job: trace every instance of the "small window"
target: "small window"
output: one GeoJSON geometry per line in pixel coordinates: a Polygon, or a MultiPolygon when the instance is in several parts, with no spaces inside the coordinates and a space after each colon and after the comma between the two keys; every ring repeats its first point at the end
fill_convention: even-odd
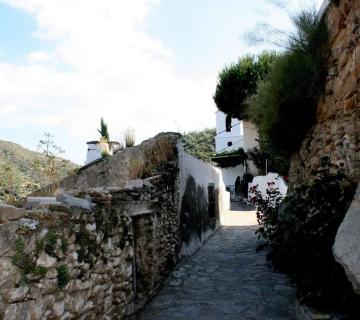
{"type": "Polygon", "coordinates": [[[232,146],[232,142],[230,141],[227,143],[228,147],[231,147],[232,146]]]}
{"type": "Polygon", "coordinates": [[[231,124],[232,120],[231,116],[227,115],[226,118],[226,125],[225,123],[226,127],[226,132],[231,132],[231,124]]]}

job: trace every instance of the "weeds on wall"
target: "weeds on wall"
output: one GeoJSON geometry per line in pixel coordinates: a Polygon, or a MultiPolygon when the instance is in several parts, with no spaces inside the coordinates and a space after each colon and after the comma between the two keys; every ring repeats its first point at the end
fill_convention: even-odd
{"type": "Polygon", "coordinates": [[[272,261],[274,268],[287,273],[291,275],[297,286],[297,296],[300,302],[322,309],[336,308],[337,310],[356,308],[360,301],[359,297],[355,295],[342,267],[333,259],[332,248],[337,231],[352,201],[357,185],[341,172],[332,173],[330,169],[319,172],[316,180],[310,184],[299,185],[282,201],[280,193],[277,189],[270,188],[265,199],[256,191],[256,201],[258,205],[257,217],[260,226],[256,233],[265,241],[258,249],[268,246],[270,250],[268,258],[272,261]]]}
{"type": "Polygon", "coordinates": [[[61,265],[56,268],[57,272],[57,282],[58,286],[60,289],[64,289],[69,282],[71,278],[67,267],[66,265],[61,265]]]}
{"type": "Polygon", "coordinates": [[[66,240],[64,236],[60,236],[51,228],[44,237],[35,241],[35,250],[28,252],[26,248],[25,242],[23,238],[19,237],[15,240],[15,254],[11,257],[13,265],[19,268],[21,275],[21,285],[28,285],[34,281],[38,281],[46,276],[48,269],[44,267],[35,263],[41,252],[45,252],[48,255],[55,258],[59,261],[60,259],[59,255],[66,254],[68,249],[68,245],[66,240]],[[60,240],[60,246],[58,246],[58,240],[60,240]]]}
{"type": "Polygon", "coordinates": [[[145,164],[143,174],[144,177],[148,177],[156,175],[163,171],[168,162],[174,159],[175,155],[175,151],[174,144],[168,137],[163,136],[156,139],[153,146],[149,148],[144,151],[145,160],[145,164]]]}
{"type": "Polygon", "coordinates": [[[23,285],[27,285],[29,281],[28,276],[30,275],[29,274],[33,273],[36,267],[35,263],[35,259],[32,255],[28,254],[25,250],[25,243],[21,238],[17,238],[15,241],[15,250],[16,252],[14,256],[12,256],[12,261],[13,265],[17,266],[19,269],[21,273],[21,284],[23,285]]]}
{"type": "Polygon", "coordinates": [[[145,169],[145,164],[143,160],[141,158],[137,157],[134,157],[130,159],[129,166],[129,179],[132,180],[142,177],[145,169]]]}
{"type": "Polygon", "coordinates": [[[135,144],[135,130],[131,128],[126,128],[123,134],[123,138],[125,146],[126,147],[133,147],[135,144]]]}

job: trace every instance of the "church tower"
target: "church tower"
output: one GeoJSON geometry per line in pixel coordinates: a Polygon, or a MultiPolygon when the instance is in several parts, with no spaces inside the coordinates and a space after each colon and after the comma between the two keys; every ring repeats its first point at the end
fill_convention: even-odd
{"type": "Polygon", "coordinates": [[[216,145],[216,153],[219,153],[231,151],[239,149],[240,147],[244,148],[243,139],[243,123],[237,119],[227,115],[221,111],[218,110],[216,113],[216,132],[217,134],[215,143],[216,145]]]}
{"type": "Polygon", "coordinates": [[[242,148],[246,151],[254,147],[258,147],[258,133],[256,128],[251,122],[243,120],[241,121],[226,114],[218,110],[216,113],[216,131],[217,135],[215,140],[216,150],[217,154],[224,152],[228,152],[242,148]]]}

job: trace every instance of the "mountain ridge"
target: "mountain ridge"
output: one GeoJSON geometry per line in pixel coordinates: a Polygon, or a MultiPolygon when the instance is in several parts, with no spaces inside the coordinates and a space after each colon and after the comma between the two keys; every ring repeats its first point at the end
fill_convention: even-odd
{"type": "MultiPolygon", "coordinates": [[[[15,142],[0,139],[0,197],[10,193],[18,196],[23,196],[41,187],[45,186],[51,182],[47,176],[46,171],[46,167],[49,159],[42,153],[28,149],[15,142]]],[[[80,166],[56,155],[54,163],[57,175],[59,179],[62,179],[75,171],[80,166]]]]}

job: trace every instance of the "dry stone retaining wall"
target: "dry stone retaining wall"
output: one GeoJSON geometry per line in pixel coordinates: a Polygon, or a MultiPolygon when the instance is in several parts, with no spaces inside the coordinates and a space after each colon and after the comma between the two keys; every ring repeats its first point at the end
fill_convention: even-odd
{"type": "MultiPolygon", "coordinates": [[[[109,187],[101,186],[77,188],[77,184],[70,189],[60,189],[51,197],[29,197],[24,209],[18,209],[10,206],[0,205],[0,292],[0,319],[120,319],[126,319],[158,292],[168,274],[183,255],[193,253],[183,251],[184,241],[180,209],[185,197],[201,203],[200,220],[190,219],[184,227],[197,231],[198,225],[192,225],[200,221],[200,243],[196,243],[196,250],[218,224],[219,210],[219,176],[214,168],[198,161],[196,167],[199,171],[194,174],[195,195],[186,193],[190,191],[183,188],[183,178],[189,179],[191,169],[186,169],[183,162],[173,158],[162,166],[163,170],[161,174],[148,178],[131,180],[120,186],[116,186],[112,183],[109,187]],[[213,217],[209,220],[208,184],[213,187],[213,217]],[[198,177],[201,170],[208,178],[204,180],[198,177]]],[[[196,234],[189,233],[189,242],[197,238],[196,234]]],[[[186,215],[195,215],[200,212],[187,210],[186,215]]]]}
{"type": "Polygon", "coordinates": [[[127,312],[131,311],[133,297],[132,269],[133,253],[130,217],[120,208],[98,205],[91,210],[59,204],[34,206],[31,210],[26,211],[26,218],[0,225],[1,242],[0,263],[0,319],[70,319],[75,318],[98,319],[102,317],[121,318],[127,312]]]}

